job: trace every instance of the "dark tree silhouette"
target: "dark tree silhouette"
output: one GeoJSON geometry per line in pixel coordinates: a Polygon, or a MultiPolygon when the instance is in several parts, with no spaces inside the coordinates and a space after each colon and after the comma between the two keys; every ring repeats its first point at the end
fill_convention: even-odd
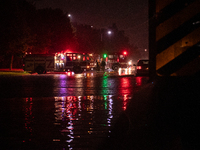
{"type": "Polygon", "coordinates": [[[38,10],[37,15],[35,22],[35,26],[33,30],[35,31],[37,38],[37,40],[32,50],[33,53],[54,53],[65,50],[71,47],[71,46],[75,39],[74,38],[74,32],[69,19],[66,14],[64,14],[62,10],[58,9],[55,9],[48,8],[44,9],[38,10]]]}
{"type": "Polygon", "coordinates": [[[1,1],[0,8],[0,16],[1,20],[0,29],[1,34],[0,35],[0,65],[4,63],[4,65],[9,56],[10,64],[10,69],[12,69],[14,56],[18,56],[22,57],[26,52],[37,53],[53,53],[65,50],[69,48],[71,49],[75,49],[76,41],[74,37],[74,30],[67,15],[63,13],[63,11],[59,9],[54,10],[50,8],[46,9],[37,10],[33,5],[25,0],[7,0],[5,1],[1,1]]]}
{"type": "Polygon", "coordinates": [[[0,31],[1,32],[0,39],[1,42],[0,47],[1,61],[5,60],[6,57],[10,56],[10,69],[12,69],[13,61],[14,56],[18,56],[26,52],[29,47],[30,47],[33,40],[33,36],[31,34],[31,30],[29,26],[28,25],[28,18],[27,13],[28,15],[27,9],[32,10],[33,8],[31,5],[24,0],[5,0],[7,1],[2,1],[0,5],[0,16],[1,20],[0,31]]]}

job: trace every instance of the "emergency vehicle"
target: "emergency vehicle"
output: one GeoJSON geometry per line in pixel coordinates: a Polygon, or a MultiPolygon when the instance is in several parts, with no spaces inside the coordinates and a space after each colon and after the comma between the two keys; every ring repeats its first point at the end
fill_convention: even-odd
{"type": "Polygon", "coordinates": [[[42,74],[47,72],[48,71],[55,71],[54,64],[54,55],[38,54],[28,54],[28,56],[27,54],[23,60],[23,69],[24,71],[33,72],[37,72],[38,74],[42,74]]]}
{"type": "Polygon", "coordinates": [[[24,57],[23,62],[24,60],[23,67],[24,71],[33,72],[37,72],[38,74],[42,74],[47,72],[60,71],[60,72],[65,71],[72,71],[75,73],[80,73],[84,71],[92,70],[94,67],[94,61],[92,58],[92,54],[78,53],[56,53],[55,55],[37,54],[29,54],[24,57]]]}
{"type": "Polygon", "coordinates": [[[55,69],[59,71],[72,71],[76,73],[80,73],[84,71],[88,71],[93,69],[94,67],[93,59],[92,58],[92,54],[80,53],[57,53],[55,56],[55,69]]]}
{"type": "Polygon", "coordinates": [[[127,52],[122,52],[124,53],[113,53],[103,54],[103,58],[104,58],[106,62],[106,66],[104,67],[112,69],[116,71],[120,68],[126,68],[128,67],[127,52]]]}

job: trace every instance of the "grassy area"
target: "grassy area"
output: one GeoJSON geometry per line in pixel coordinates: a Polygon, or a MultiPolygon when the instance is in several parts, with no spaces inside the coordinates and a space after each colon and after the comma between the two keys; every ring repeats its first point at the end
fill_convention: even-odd
{"type": "Polygon", "coordinates": [[[22,69],[12,69],[12,70],[5,68],[7,69],[0,69],[0,75],[28,75],[31,74],[27,72],[22,69]]]}
{"type": "Polygon", "coordinates": [[[0,75],[30,75],[30,73],[24,72],[1,72],[0,70],[0,75]]]}

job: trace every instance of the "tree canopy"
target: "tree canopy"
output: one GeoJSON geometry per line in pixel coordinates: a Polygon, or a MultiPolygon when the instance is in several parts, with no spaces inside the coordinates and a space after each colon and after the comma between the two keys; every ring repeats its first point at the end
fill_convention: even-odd
{"type": "Polygon", "coordinates": [[[11,56],[11,69],[12,67],[13,56],[21,56],[27,52],[36,53],[54,53],[69,48],[73,48],[75,42],[74,37],[74,33],[69,19],[67,15],[63,13],[63,11],[59,9],[54,10],[50,8],[46,9],[37,10],[34,6],[25,0],[7,0],[1,1],[0,8],[0,16],[1,20],[0,29],[1,34],[0,35],[0,64],[7,59],[4,59],[11,56]]]}
{"type": "Polygon", "coordinates": [[[55,9],[48,8],[44,9],[41,9],[37,11],[37,16],[35,20],[35,26],[33,27],[36,34],[36,40],[33,48],[32,49],[33,52],[38,53],[53,53],[62,51],[72,47],[72,43],[74,42],[74,33],[69,19],[66,14],[65,14],[59,9],[55,9]]]}
{"type": "Polygon", "coordinates": [[[89,25],[85,25],[71,24],[70,19],[67,13],[65,13],[60,9],[44,8],[46,9],[36,9],[34,5],[30,3],[25,0],[6,0],[0,2],[0,16],[1,20],[0,29],[1,34],[0,35],[0,68],[2,65],[2,63],[9,59],[10,63],[10,68],[12,68],[13,56],[18,56],[22,57],[25,53],[30,53],[34,54],[38,53],[43,54],[51,54],[69,49],[73,51],[88,53],[120,52],[124,50],[129,51],[132,49],[129,43],[129,38],[125,36],[124,31],[119,31],[115,23],[106,29],[96,29],[89,25]],[[107,30],[111,30],[113,34],[109,35],[107,34],[107,30]]]}
{"type": "Polygon", "coordinates": [[[33,37],[31,34],[31,29],[28,24],[27,17],[25,14],[27,14],[27,7],[32,8],[32,6],[27,4],[25,1],[21,0],[9,0],[2,2],[0,10],[1,26],[0,24],[1,37],[0,35],[1,47],[1,55],[12,54],[25,53],[33,39],[33,37]]]}

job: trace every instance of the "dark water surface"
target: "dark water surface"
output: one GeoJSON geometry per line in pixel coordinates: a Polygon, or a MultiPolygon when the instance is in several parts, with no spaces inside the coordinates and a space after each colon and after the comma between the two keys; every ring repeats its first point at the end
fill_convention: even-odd
{"type": "Polygon", "coordinates": [[[42,75],[20,76],[0,76],[0,114],[1,124],[0,122],[1,134],[0,139],[5,149],[90,149],[97,149],[104,139],[109,137],[112,131],[111,130],[119,116],[126,108],[130,101],[134,100],[134,93],[138,91],[140,87],[146,84],[148,80],[148,77],[133,77],[135,76],[123,77],[93,76],[90,74],[86,75],[82,74],[71,76],[54,74],[56,75],[42,75]]]}

